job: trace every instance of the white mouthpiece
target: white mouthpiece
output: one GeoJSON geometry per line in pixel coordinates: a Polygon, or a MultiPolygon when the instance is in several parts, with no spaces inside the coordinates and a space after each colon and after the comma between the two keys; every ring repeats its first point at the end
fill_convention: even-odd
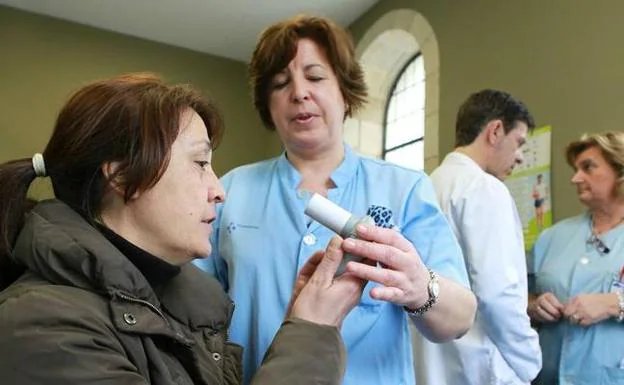
{"type": "Polygon", "coordinates": [[[315,193],[309,201],[304,212],[309,216],[340,235],[352,215],[352,214],[320,195],[315,193]]]}

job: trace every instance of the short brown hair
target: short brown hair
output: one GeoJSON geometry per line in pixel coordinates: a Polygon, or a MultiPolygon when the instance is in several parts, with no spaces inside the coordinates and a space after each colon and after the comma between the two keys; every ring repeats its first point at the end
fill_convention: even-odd
{"type": "Polygon", "coordinates": [[[503,123],[503,127],[505,135],[517,127],[517,122],[522,122],[526,124],[530,133],[535,129],[535,122],[533,117],[524,103],[505,91],[490,89],[484,89],[472,94],[463,102],[458,111],[456,121],[456,147],[462,147],[472,144],[481,133],[483,129],[490,121],[500,119],[503,123]]]}
{"type": "Polygon", "coordinates": [[[590,135],[584,134],[579,140],[574,141],[567,145],[565,152],[566,159],[569,165],[574,168],[577,157],[583,152],[594,147],[599,149],[606,160],[615,172],[618,178],[616,192],[619,197],[624,196],[624,132],[605,132],[590,135]]]}
{"type": "MultiPolygon", "coordinates": [[[[46,171],[51,180],[56,198],[70,206],[93,223],[100,213],[103,197],[108,189],[109,181],[114,178],[125,193],[124,197],[127,202],[135,192],[147,190],[156,184],[167,167],[172,146],[179,133],[181,116],[189,109],[194,110],[203,120],[214,148],[221,136],[223,126],[221,116],[216,106],[190,87],[182,85],[165,85],[160,78],[152,74],[130,74],[88,84],[73,95],[59,113],[52,135],[43,153],[46,171]],[[107,177],[102,173],[101,166],[108,162],[119,162],[116,174],[107,177]]],[[[16,237],[23,224],[24,214],[31,205],[26,198],[28,188],[36,175],[30,158],[16,160],[0,165],[0,258],[9,255],[16,237]]]]}
{"type": "Polygon", "coordinates": [[[296,55],[298,41],[303,38],[309,38],[323,49],[338,80],[338,84],[346,105],[346,116],[350,116],[366,102],[367,92],[363,71],[355,56],[353,43],[347,32],[328,19],[312,16],[300,15],[293,18],[279,22],[271,26],[262,33],[254,51],[249,66],[249,74],[253,95],[253,103],[260,116],[265,127],[271,130],[275,129],[269,108],[270,87],[273,77],[284,69],[296,55]]]}

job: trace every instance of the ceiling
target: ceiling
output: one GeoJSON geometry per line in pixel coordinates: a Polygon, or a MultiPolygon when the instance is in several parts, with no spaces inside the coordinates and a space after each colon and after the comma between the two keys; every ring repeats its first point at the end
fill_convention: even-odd
{"type": "Polygon", "coordinates": [[[0,0],[1,4],[31,12],[50,16],[142,38],[241,61],[248,61],[258,35],[264,28],[276,21],[301,13],[307,13],[329,17],[342,26],[348,26],[380,0],[182,0],[0,0]]]}

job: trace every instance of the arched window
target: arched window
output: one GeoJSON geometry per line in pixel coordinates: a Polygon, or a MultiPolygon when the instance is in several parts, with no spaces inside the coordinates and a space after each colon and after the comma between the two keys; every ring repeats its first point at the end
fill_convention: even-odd
{"type": "Polygon", "coordinates": [[[419,51],[406,64],[397,77],[391,89],[386,108],[385,117],[382,155],[384,159],[408,168],[419,170],[423,170],[424,166],[425,101],[425,75],[423,57],[419,51]]]}

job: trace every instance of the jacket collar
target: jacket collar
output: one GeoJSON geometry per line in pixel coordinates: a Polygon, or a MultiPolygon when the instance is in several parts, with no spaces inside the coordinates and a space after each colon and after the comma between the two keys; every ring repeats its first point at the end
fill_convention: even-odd
{"type": "Polygon", "coordinates": [[[182,323],[194,327],[206,326],[220,330],[228,325],[233,309],[233,305],[216,280],[210,278],[191,264],[183,266],[180,273],[162,285],[157,295],[141,272],[96,229],[92,226],[79,214],[61,201],[49,200],[39,204],[31,211],[17,240],[13,252],[14,257],[31,271],[53,284],[71,286],[99,293],[114,299],[129,298],[138,304],[146,302],[157,308],[164,307],[170,315],[182,323]]]}

